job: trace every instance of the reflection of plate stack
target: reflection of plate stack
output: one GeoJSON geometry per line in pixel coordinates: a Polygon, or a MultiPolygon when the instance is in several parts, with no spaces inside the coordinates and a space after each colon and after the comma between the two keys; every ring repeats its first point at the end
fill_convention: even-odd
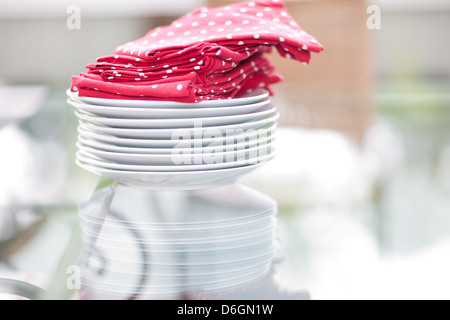
{"type": "Polygon", "coordinates": [[[278,247],[277,234],[276,204],[266,197],[247,188],[236,185],[205,191],[151,191],[126,187],[121,185],[115,185],[98,192],[85,204],[80,207],[80,219],[86,249],[81,260],[85,298],[116,299],[139,298],[174,298],[191,293],[218,291],[246,285],[268,274],[278,247]],[[227,194],[234,198],[230,201],[219,196],[227,194]]]}
{"type": "Polygon", "coordinates": [[[80,261],[82,268],[83,297],[87,299],[171,298],[244,286],[269,274],[277,249],[277,207],[274,201],[249,189],[234,184],[240,177],[253,171],[274,157],[273,144],[278,113],[270,101],[268,91],[257,90],[247,96],[238,99],[210,101],[193,104],[166,102],[136,101],[84,98],[68,92],[70,104],[76,108],[76,114],[80,121],[77,158],[79,166],[93,173],[115,180],[113,185],[99,190],[80,209],[80,219],[85,249],[80,261]]]}

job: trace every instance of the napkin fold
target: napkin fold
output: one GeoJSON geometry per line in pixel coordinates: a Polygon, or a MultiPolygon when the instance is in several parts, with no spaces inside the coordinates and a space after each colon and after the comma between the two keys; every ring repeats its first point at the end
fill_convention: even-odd
{"type": "Polygon", "coordinates": [[[270,91],[270,85],[282,81],[282,77],[274,72],[274,68],[264,55],[276,49],[281,56],[308,64],[311,57],[311,52],[320,52],[324,47],[316,40],[302,29],[288,13],[282,1],[278,0],[260,0],[240,3],[218,8],[200,8],[176,20],[170,25],[157,28],[150,31],[143,37],[117,47],[112,55],[99,57],[96,64],[87,65],[87,73],[82,73],[78,76],[73,76],[71,90],[82,96],[112,99],[161,100],[185,102],[197,102],[214,99],[230,99],[238,97],[257,88],[264,88],[270,91]]]}

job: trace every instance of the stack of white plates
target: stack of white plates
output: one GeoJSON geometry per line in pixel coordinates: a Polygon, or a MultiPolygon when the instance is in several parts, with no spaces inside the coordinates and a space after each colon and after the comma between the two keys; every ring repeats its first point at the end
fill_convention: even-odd
{"type": "Polygon", "coordinates": [[[277,110],[271,103],[268,92],[264,90],[257,90],[244,97],[236,99],[208,101],[197,103],[181,103],[162,101],[117,100],[80,97],[70,91],[68,102],[76,108],[76,115],[79,119],[79,132],[77,162],[82,168],[99,175],[132,185],[141,185],[153,190],[193,190],[231,183],[240,177],[251,172],[274,157],[274,150],[272,146],[277,120],[279,116],[277,110]]]}
{"type": "Polygon", "coordinates": [[[158,192],[132,188],[118,184],[96,192],[90,200],[81,206],[79,212],[85,249],[81,259],[84,299],[176,298],[191,293],[218,291],[244,286],[266,276],[269,272],[278,249],[277,230],[277,205],[273,200],[248,188],[237,185],[203,191],[168,191],[158,192]]]}

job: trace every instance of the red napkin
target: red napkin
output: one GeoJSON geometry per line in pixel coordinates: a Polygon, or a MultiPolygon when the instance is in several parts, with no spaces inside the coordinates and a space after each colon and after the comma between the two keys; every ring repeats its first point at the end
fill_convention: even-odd
{"type": "Polygon", "coordinates": [[[261,0],[241,3],[215,9],[203,8],[198,9],[177,20],[170,25],[149,31],[144,37],[118,47],[113,55],[98,58],[97,64],[87,65],[88,72],[73,77],[71,90],[82,96],[117,99],[166,100],[185,102],[198,102],[203,100],[233,98],[240,96],[259,87],[265,88],[270,91],[271,84],[281,81],[281,77],[273,73],[274,69],[263,55],[276,48],[280,55],[307,64],[310,60],[310,52],[319,52],[323,50],[322,45],[304,31],[287,12],[282,2],[278,0],[261,0]]]}
{"type": "MultiPolygon", "coordinates": [[[[323,50],[323,46],[303,30],[288,13],[281,0],[261,0],[235,4],[229,6],[211,9],[205,7],[196,10],[177,20],[170,25],[149,31],[144,37],[121,46],[115,50],[115,54],[121,54],[152,61],[164,57],[166,50],[182,49],[200,43],[215,43],[222,45],[244,48],[247,46],[264,44],[276,46],[282,57],[297,59],[302,62],[309,62],[309,54],[302,53],[304,51],[319,52],[323,50]]],[[[227,59],[228,55],[222,58],[227,59]]]]}

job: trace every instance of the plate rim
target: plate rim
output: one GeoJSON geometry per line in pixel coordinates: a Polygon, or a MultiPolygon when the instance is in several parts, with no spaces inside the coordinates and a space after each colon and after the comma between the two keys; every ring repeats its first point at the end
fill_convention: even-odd
{"type": "Polygon", "coordinates": [[[188,165],[135,165],[111,163],[106,162],[102,163],[102,161],[94,158],[89,158],[89,155],[85,155],[80,149],[76,153],[76,158],[99,167],[106,166],[113,170],[130,171],[169,172],[173,172],[194,171],[192,172],[206,171],[218,169],[239,167],[243,167],[254,164],[252,163],[265,163],[271,160],[275,157],[276,150],[273,146],[271,153],[263,156],[257,156],[253,159],[245,159],[247,160],[210,164],[188,165]],[[83,160],[87,157],[90,159],[83,160]]]}
{"type": "MultiPolygon", "coordinates": [[[[146,119],[141,118],[137,119],[130,119],[114,118],[102,116],[98,116],[91,114],[83,113],[76,110],[75,115],[77,118],[90,123],[93,124],[115,128],[142,129],[160,124],[165,127],[158,128],[160,127],[147,128],[150,129],[169,129],[190,128],[191,124],[198,122],[213,122],[213,124],[206,124],[204,127],[220,126],[219,120],[236,121],[228,124],[234,124],[243,123],[254,120],[253,118],[264,117],[276,113],[277,109],[275,106],[269,103],[251,113],[223,116],[218,116],[191,118],[169,119],[160,118],[146,119]],[[267,110],[261,110],[259,109],[267,108],[267,110]],[[126,124],[121,125],[121,121],[126,124]],[[132,125],[137,123],[137,126],[132,125]]],[[[225,123],[224,125],[229,125],[225,123]]]]}
{"type": "Polygon", "coordinates": [[[118,106],[120,105],[138,107],[147,107],[158,104],[160,107],[171,108],[171,106],[180,107],[184,106],[185,107],[189,106],[192,107],[206,106],[213,107],[219,105],[234,105],[235,103],[244,104],[252,103],[248,101],[259,101],[270,97],[270,92],[262,88],[256,88],[253,92],[260,92],[262,93],[255,96],[237,98],[233,99],[211,100],[194,103],[188,103],[168,101],[144,100],[122,99],[111,99],[88,97],[79,97],[78,93],[73,92],[69,89],[66,90],[66,95],[73,99],[77,99],[88,104],[103,105],[107,102],[106,106],[111,105],[118,106]]]}
{"type": "MultiPolygon", "coordinates": [[[[84,122],[83,120],[79,120],[79,125],[88,129],[91,128],[91,131],[95,131],[96,126],[98,131],[103,133],[121,137],[128,137],[132,136],[142,138],[167,137],[172,136],[173,132],[177,130],[186,130],[190,133],[196,128],[179,128],[157,129],[150,129],[128,128],[116,128],[101,126],[96,125],[84,122]],[[132,134],[129,130],[134,131],[132,134]]],[[[225,130],[245,128],[244,130],[251,129],[252,127],[257,128],[259,126],[263,126],[272,122],[276,122],[280,118],[280,114],[277,110],[272,116],[267,116],[266,118],[243,123],[233,124],[221,126],[217,126],[203,127],[201,129],[203,133],[206,130],[225,130]],[[249,128],[244,127],[251,125],[249,128]]]]}

